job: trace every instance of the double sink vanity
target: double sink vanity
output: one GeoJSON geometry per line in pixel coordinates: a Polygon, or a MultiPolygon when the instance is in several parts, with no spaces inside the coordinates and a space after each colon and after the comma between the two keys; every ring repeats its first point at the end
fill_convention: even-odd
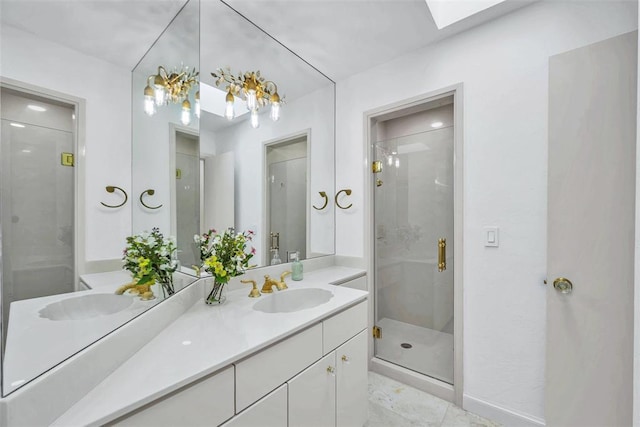
{"type": "MultiPolygon", "coordinates": [[[[254,298],[248,298],[249,288],[238,283],[241,276],[232,280],[225,304],[211,306],[204,303],[206,279],[200,279],[179,292],[165,304],[160,304],[117,330],[111,335],[126,334],[134,327],[142,338],[151,326],[154,310],[174,311],[175,318],[126,360],[121,363],[56,419],[46,423],[57,426],[103,425],[160,426],[216,425],[233,426],[361,426],[367,419],[367,306],[366,277],[364,271],[347,267],[331,266],[306,273],[303,281],[288,281],[288,289],[254,298]],[[183,306],[179,314],[172,305],[183,306]]],[[[87,364],[81,353],[63,364],[87,364]]],[[[9,425],[20,425],[20,417],[12,419],[9,410],[9,425]]],[[[29,386],[15,394],[29,393],[29,386]]],[[[121,284],[113,283],[114,290],[121,284]]]]}

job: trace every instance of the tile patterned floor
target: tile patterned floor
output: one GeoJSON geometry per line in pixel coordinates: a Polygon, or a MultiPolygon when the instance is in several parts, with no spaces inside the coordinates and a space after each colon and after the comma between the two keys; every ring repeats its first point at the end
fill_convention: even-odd
{"type": "Polygon", "coordinates": [[[373,372],[369,372],[369,419],[365,427],[406,427],[410,426],[439,427],[498,427],[499,424],[468,412],[446,401],[373,372]]]}

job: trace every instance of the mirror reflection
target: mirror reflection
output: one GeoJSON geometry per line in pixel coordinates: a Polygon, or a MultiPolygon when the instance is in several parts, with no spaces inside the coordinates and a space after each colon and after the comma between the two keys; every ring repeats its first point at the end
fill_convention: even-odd
{"type": "Polygon", "coordinates": [[[296,253],[303,259],[334,253],[334,217],[332,208],[313,209],[312,195],[321,192],[332,194],[334,190],[334,83],[268,35],[220,2],[201,2],[200,7],[200,59],[182,55],[184,43],[180,40],[155,45],[134,70],[133,105],[139,107],[133,111],[133,185],[136,195],[148,188],[154,188],[154,203],[163,207],[152,211],[140,203],[133,209],[133,231],[138,232],[158,227],[177,238],[179,260],[183,271],[190,272],[201,264],[193,236],[211,229],[222,230],[231,227],[239,231],[255,231],[253,245],[258,250],[252,261],[255,267],[290,261],[296,253]],[[159,64],[188,64],[200,69],[200,86],[191,90],[190,99],[198,99],[198,118],[194,113],[189,124],[180,121],[183,110],[178,104],[160,107],[150,118],[139,105],[146,86],[159,64]]]}
{"type": "MultiPolygon", "coordinates": [[[[174,236],[178,250],[176,258],[185,273],[196,273],[188,268],[202,264],[193,237],[209,229],[253,231],[256,254],[251,260],[255,267],[334,253],[334,216],[332,204],[323,206],[318,194],[334,194],[334,156],[335,84],[223,3],[189,0],[131,72],[132,183],[100,188],[104,203],[95,203],[103,213],[125,204],[132,207],[132,236],[157,227],[164,236],[174,236]],[[215,72],[229,69],[234,77],[216,84],[215,72]],[[246,74],[249,85],[240,84],[246,74]]],[[[77,246],[77,234],[91,230],[79,230],[73,211],[75,186],[84,186],[73,167],[78,129],[82,111],[75,99],[63,99],[22,92],[3,83],[2,96],[2,239],[3,392],[5,396],[166,298],[157,289],[152,300],[116,290],[131,282],[131,273],[118,269],[120,262],[92,270],[112,272],[79,276],[77,261],[87,262],[77,246]],[[45,116],[31,104],[49,111],[45,116]],[[46,189],[37,182],[48,181],[46,189]]],[[[196,279],[176,271],[173,281],[176,293],[196,279]]]]}

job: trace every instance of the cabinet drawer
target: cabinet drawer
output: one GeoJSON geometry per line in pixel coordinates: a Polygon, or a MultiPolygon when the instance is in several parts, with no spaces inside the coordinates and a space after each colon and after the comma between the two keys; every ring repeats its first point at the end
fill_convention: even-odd
{"type": "Polygon", "coordinates": [[[341,285],[339,286],[347,287],[364,291],[368,291],[367,280],[367,276],[363,276],[358,278],[339,284],[341,285]]]}
{"type": "Polygon", "coordinates": [[[236,413],[241,411],[300,372],[307,367],[322,357],[322,325],[318,324],[236,364],[236,413]]]}
{"type": "Polygon", "coordinates": [[[344,311],[328,319],[323,322],[323,354],[327,354],[367,327],[367,302],[365,301],[355,306],[344,311]]]}
{"type": "Polygon", "coordinates": [[[285,384],[236,416],[223,425],[222,427],[287,427],[287,385],[285,384]]]}
{"type": "Polygon", "coordinates": [[[140,427],[147,426],[165,426],[169,427],[186,426],[218,425],[232,417],[234,413],[234,370],[231,366],[214,375],[149,404],[124,418],[116,421],[111,425],[140,427]]]}

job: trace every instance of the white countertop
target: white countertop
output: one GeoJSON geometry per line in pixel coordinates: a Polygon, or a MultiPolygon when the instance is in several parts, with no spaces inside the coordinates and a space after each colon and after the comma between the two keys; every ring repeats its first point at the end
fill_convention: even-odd
{"type": "MultiPolygon", "coordinates": [[[[163,299],[162,292],[155,288],[156,300],[144,301],[125,293],[120,298],[132,301],[126,309],[110,314],[73,320],[74,319],[51,320],[45,316],[43,309],[55,303],[96,294],[114,294],[115,290],[122,285],[131,282],[131,274],[125,270],[84,275],[80,279],[92,289],[12,302],[10,307],[5,352],[3,362],[3,392],[7,394],[53,367],[112,331],[155,305],[163,299]]],[[[174,273],[174,287],[178,290],[198,279],[179,273],[174,273]]]]}
{"type": "MultiPolygon", "coordinates": [[[[227,293],[227,302],[218,306],[207,306],[202,299],[115,371],[53,423],[57,426],[100,425],[113,420],[160,397],[237,361],[367,298],[368,292],[328,284],[339,283],[365,275],[364,271],[345,267],[331,267],[306,273],[303,281],[287,281],[290,289],[319,288],[330,290],[334,295],[329,301],[316,307],[289,313],[264,313],[251,309],[255,303],[271,296],[266,294],[258,298],[247,298],[249,287],[227,293]]],[[[203,286],[201,281],[194,286],[203,286]]]]}

